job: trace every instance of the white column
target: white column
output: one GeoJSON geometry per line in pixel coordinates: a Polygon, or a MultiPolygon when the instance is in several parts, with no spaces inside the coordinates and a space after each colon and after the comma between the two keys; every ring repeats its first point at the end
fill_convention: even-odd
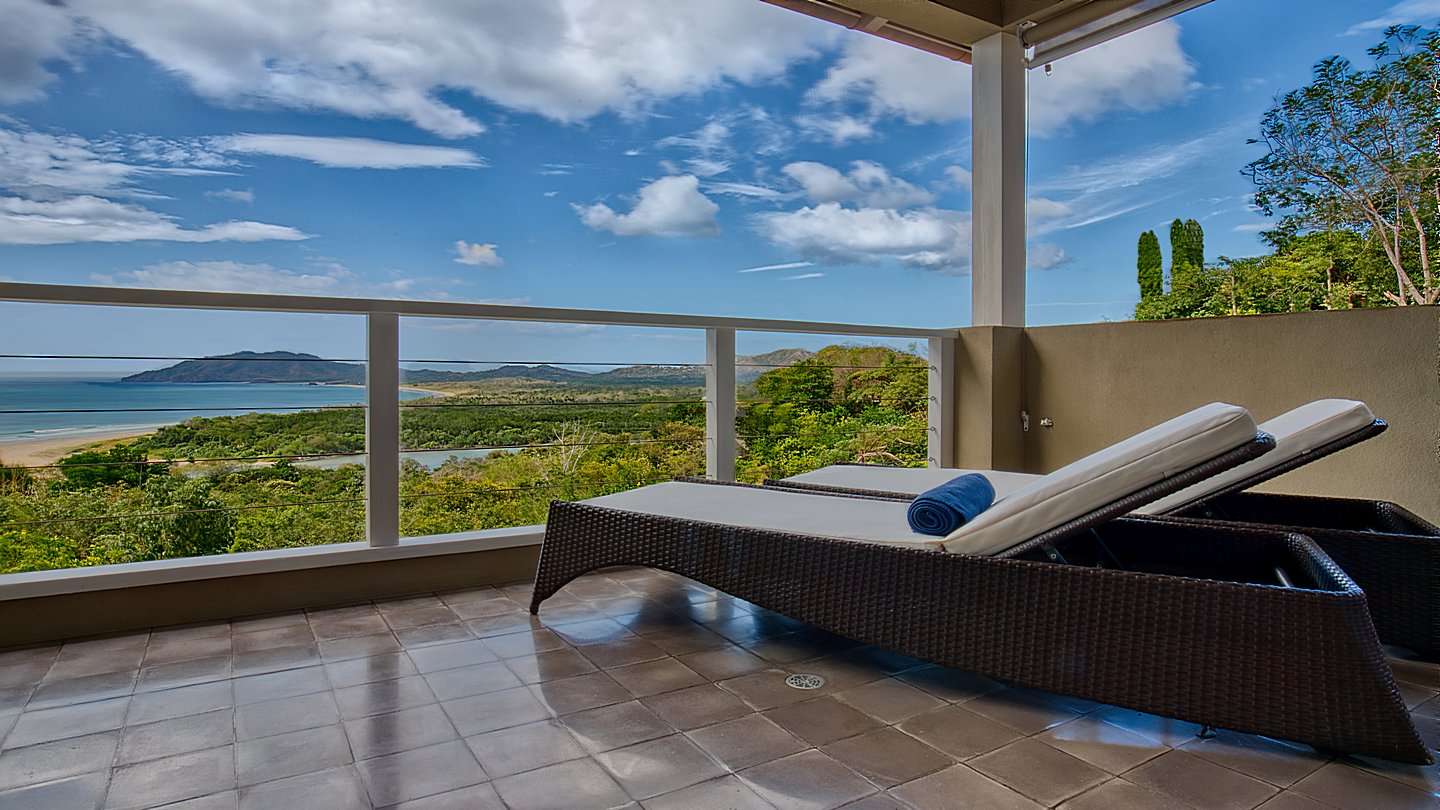
{"type": "Polygon", "coordinates": [[[955,467],[954,454],[956,425],[955,394],[955,351],[957,342],[955,338],[930,338],[928,356],[929,371],[928,376],[927,459],[929,467],[955,467]]]}
{"type": "Polygon", "coordinates": [[[972,325],[1025,326],[1026,211],[1025,200],[1026,147],[1025,68],[1023,48],[1017,36],[1000,32],[974,44],[972,58],[972,325]]]}
{"type": "Polygon", "coordinates": [[[366,413],[366,535],[370,546],[393,546],[399,543],[399,467],[400,463],[399,412],[399,339],[398,316],[394,313],[369,313],[367,317],[366,413]]]}
{"type": "Polygon", "coordinates": [[[735,330],[728,328],[708,328],[706,332],[706,472],[710,478],[722,481],[735,481],[736,439],[735,426],[736,404],[735,330]]]}

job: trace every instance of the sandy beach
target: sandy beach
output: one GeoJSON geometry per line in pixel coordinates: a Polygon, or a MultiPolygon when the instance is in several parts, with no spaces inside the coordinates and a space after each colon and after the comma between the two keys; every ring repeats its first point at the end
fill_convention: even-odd
{"type": "Polygon", "coordinates": [[[154,432],[154,428],[78,434],[62,437],[24,442],[0,443],[0,460],[9,465],[46,466],[75,451],[92,445],[112,443],[120,440],[137,438],[154,432]]]}

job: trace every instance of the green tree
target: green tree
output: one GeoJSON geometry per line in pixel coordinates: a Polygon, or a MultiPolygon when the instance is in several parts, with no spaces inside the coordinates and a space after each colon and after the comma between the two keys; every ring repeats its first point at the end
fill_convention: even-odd
{"type": "Polygon", "coordinates": [[[1141,299],[1151,299],[1163,294],[1163,259],[1158,238],[1153,230],[1140,234],[1137,253],[1137,278],[1140,289],[1141,299]]]}
{"type": "Polygon", "coordinates": [[[1249,142],[1262,144],[1269,152],[1245,168],[1257,187],[1255,201],[1268,216],[1281,216],[1276,228],[1266,234],[1274,245],[1306,232],[1346,230],[1378,242],[1392,271],[1395,285],[1383,295],[1393,305],[1433,304],[1440,300],[1440,282],[1432,268],[1431,245],[1436,234],[1440,179],[1440,32],[1407,25],[1387,28],[1382,42],[1368,50],[1373,66],[1361,70],[1337,55],[1315,65],[1312,83],[1285,95],[1262,117],[1260,137],[1249,142]]]}
{"type": "Polygon", "coordinates": [[[81,489],[120,484],[135,486],[143,485],[152,475],[166,473],[168,464],[160,463],[149,463],[146,451],[138,446],[127,444],[119,444],[106,451],[85,451],[69,455],[59,461],[60,471],[70,486],[81,489]]]}

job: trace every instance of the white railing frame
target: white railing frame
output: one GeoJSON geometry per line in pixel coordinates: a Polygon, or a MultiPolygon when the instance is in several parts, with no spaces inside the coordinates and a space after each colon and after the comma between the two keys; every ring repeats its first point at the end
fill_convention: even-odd
{"type": "MultiPolygon", "coordinates": [[[[736,440],[735,341],[737,331],[922,339],[929,342],[928,456],[931,466],[951,465],[955,424],[954,374],[957,328],[934,329],[840,323],[448,302],[143,289],[0,282],[0,302],[181,309],[363,315],[367,318],[366,431],[366,533],[369,549],[410,556],[423,544],[424,553],[433,553],[433,538],[402,538],[399,529],[400,398],[399,320],[402,316],[705,330],[706,342],[706,423],[707,475],[720,481],[735,480],[736,440]]],[[[9,585],[16,577],[61,584],[71,591],[86,578],[75,572],[64,574],[37,572],[42,575],[9,575],[0,581],[0,599],[17,597],[9,585]]],[[[180,577],[185,570],[226,570],[221,559],[205,558],[203,562],[161,561],[143,566],[149,577],[168,564],[180,577]]],[[[538,526],[473,533],[493,544],[512,534],[517,542],[536,542],[538,526]]],[[[348,543],[345,551],[278,554],[278,558],[326,560],[353,553],[348,543]]],[[[92,570],[112,588],[130,579],[121,571],[101,572],[98,568],[128,569],[124,566],[102,566],[92,570]]],[[[459,541],[470,533],[445,537],[459,541]]],[[[19,593],[34,594],[34,588],[21,588],[19,593]]],[[[257,565],[248,555],[244,565],[257,565]]]]}

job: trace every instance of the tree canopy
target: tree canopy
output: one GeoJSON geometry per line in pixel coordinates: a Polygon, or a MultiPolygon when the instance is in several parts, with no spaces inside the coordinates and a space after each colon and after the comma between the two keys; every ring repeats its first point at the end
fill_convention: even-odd
{"type": "Polygon", "coordinates": [[[1440,197],[1440,32],[1413,26],[1394,26],[1385,31],[1383,41],[1367,51],[1373,64],[1364,70],[1337,56],[1316,64],[1313,83],[1283,95],[1261,120],[1261,136],[1249,142],[1263,144],[1269,152],[1245,169],[1257,186],[1255,201],[1267,215],[1280,215],[1277,227],[1266,235],[1278,248],[1301,234],[1340,230],[1354,233],[1378,244],[1394,275],[1395,289],[1383,295],[1395,305],[1435,304],[1440,295],[1431,255],[1440,197]]]}

